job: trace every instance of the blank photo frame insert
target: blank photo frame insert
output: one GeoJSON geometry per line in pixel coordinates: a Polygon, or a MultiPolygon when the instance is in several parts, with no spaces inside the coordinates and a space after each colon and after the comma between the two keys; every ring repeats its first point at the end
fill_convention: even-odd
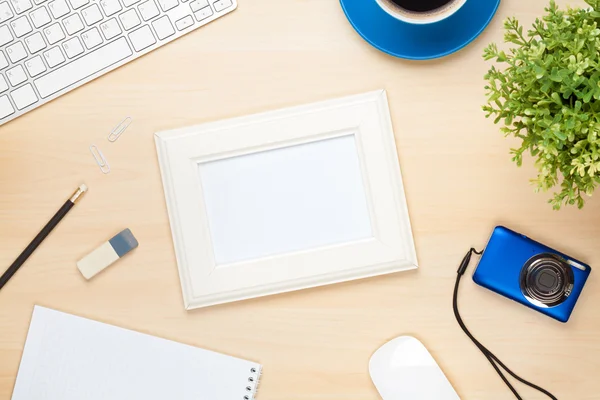
{"type": "Polygon", "coordinates": [[[164,132],[156,133],[156,143],[186,309],[190,309],[416,268],[417,263],[385,90],[350,97],[164,132]]]}

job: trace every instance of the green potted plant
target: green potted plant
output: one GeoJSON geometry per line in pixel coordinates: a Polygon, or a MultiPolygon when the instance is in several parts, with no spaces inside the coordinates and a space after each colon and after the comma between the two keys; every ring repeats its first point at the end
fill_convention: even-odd
{"type": "Polygon", "coordinates": [[[581,209],[584,204],[583,195],[591,196],[600,179],[600,89],[600,0],[586,0],[590,7],[585,9],[573,8],[561,11],[552,0],[543,17],[537,20],[525,35],[523,28],[515,18],[509,18],[505,23],[505,42],[516,45],[506,51],[499,50],[496,44],[491,44],[484,50],[484,59],[494,61],[505,67],[500,69],[493,65],[485,76],[488,101],[483,108],[488,117],[495,117],[495,123],[503,124],[501,131],[507,136],[513,136],[521,140],[521,147],[512,149],[513,159],[520,167],[525,152],[535,158],[538,175],[532,182],[538,191],[558,187],[550,202],[556,210],[565,204],[576,205],[581,209]]]}

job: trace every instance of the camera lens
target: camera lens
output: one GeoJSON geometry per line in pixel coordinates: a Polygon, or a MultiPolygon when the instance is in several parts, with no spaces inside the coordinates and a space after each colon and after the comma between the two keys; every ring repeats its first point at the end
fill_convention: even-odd
{"type": "Polygon", "coordinates": [[[529,301],[538,306],[554,307],[564,302],[571,293],[574,282],[574,274],[569,264],[563,259],[555,254],[547,253],[542,253],[533,257],[526,262],[521,271],[520,284],[522,292],[529,301]]]}

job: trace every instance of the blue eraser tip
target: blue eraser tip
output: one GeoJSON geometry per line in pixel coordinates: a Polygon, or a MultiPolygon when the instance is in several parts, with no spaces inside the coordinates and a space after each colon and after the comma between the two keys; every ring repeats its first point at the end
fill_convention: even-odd
{"type": "Polygon", "coordinates": [[[134,236],[130,229],[127,228],[119,233],[109,240],[110,245],[111,245],[119,257],[120,258],[132,250],[138,247],[138,241],[134,236]]]}

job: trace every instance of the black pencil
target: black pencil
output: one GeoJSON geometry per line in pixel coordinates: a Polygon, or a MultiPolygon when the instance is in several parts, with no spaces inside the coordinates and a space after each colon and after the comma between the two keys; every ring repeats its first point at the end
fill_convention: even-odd
{"type": "Polygon", "coordinates": [[[56,213],[18,257],[0,278],[0,290],[6,284],[32,254],[37,248],[66,215],[78,200],[87,190],[87,186],[82,184],[65,203],[56,213]]]}

